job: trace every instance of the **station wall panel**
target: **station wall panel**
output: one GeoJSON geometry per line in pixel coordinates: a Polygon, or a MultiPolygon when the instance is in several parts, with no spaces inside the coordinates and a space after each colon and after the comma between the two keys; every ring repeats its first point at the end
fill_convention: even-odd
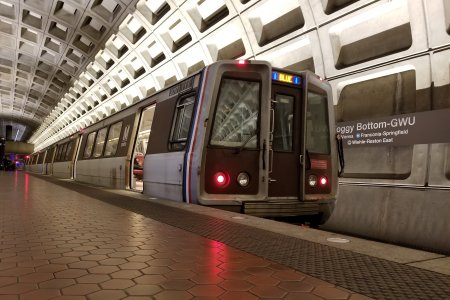
{"type": "Polygon", "coordinates": [[[253,50],[255,54],[265,51],[313,29],[315,25],[312,12],[307,1],[290,0],[281,2],[274,0],[265,0],[259,2],[241,14],[241,18],[243,25],[246,30],[253,50]]]}
{"type": "Polygon", "coordinates": [[[144,63],[148,66],[148,70],[152,70],[152,69],[157,67],[168,60],[170,56],[169,52],[153,34],[148,39],[141,43],[139,47],[135,50],[138,54],[142,58],[144,63]]]}
{"type": "Polygon", "coordinates": [[[319,45],[319,39],[316,31],[312,31],[281,44],[269,50],[256,55],[254,58],[269,61],[274,67],[285,68],[292,71],[305,70],[309,70],[324,78],[325,75],[322,61],[322,57],[319,45]]]}
{"type": "MultiPolygon", "coordinates": [[[[450,49],[434,52],[431,58],[433,69],[432,75],[434,84],[433,89],[433,109],[439,109],[450,108],[450,49]]],[[[450,143],[445,144],[432,144],[430,147],[430,161],[429,184],[431,186],[450,187],[450,143]]],[[[442,130],[447,130],[443,128],[442,130]]]]}
{"type": "Polygon", "coordinates": [[[163,65],[152,73],[153,77],[154,78],[157,85],[158,90],[166,87],[170,85],[175,83],[177,80],[181,79],[181,76],[177,71],[174,65],[173,61],[170,61],[163,65]]]}
{"type": "Polygon", "coordinates": [[[205,54],[200,43],[197,43],[179,55],[174,58],[174,61],[181,75],[184,77],[188,76],[200,70],[208,64],[208,59],[205,54]]]}
{"type": "Polygon", "coordinates": [[[318,25],[322,25],[340,17],[344,15],[349,14],[362,8],[363,7],[375,2],[379,0],[309,0],[315,20],[318,25]]]}
{"type": "Polygon", "coordinates": [[[192,44],[196,37],[193,31],[179,10],[178,10],[170,16],[164,23],[155,30],[155,33],[162,42],[163,47],[165,47],[169,52],[173,54],[182,52],[192,44]]]}
{"type": "Polygon", "coordinates": [[[437,47],[450,44],[450,2],[446,0],[437,0],[435,1],[424,1],[424,4],[427,10],[428,30],[429,35],[430,39],[430,47],[437,47]]]}
{"type": "Polygon", "coordinates": [[[351,14],[335,20],[318,29],[323,51],[327,54],[324,58],[325,70],[327,77],[331,77],[368,67],[422,52],[428,50],[425,19],[421,1],[416,1],[397,0],[399,1],[380,1],[367,6],[351,14]]]}
{"type": "Polygon", "coordinates": [[[234,17],[230,22],[201,39],[200,42],[205,52],[209,62],[221,60],[243,58],[253,58],[253,53],[245,31],[239,19],[234,17]]]}
{"type": "Polygon", "coordinates": [[[138,88],[141,99],[145,98],[153,94],[157,89],[155,81],[152,75],[153,74],[150,74],[146,75],[136,83],[136,84],[138,88]]]}
{"type": "MultiPolygon", "coordinates": [[[[361,120],[425,111],[429,110],[431,105],[431,86],[430,61],[428,56],[423,56],[411,60],[394,64],[348,76],[332,81],[336,101],[335,105],[336,117],[336,122],[341,122],[361,120]]],[[[342,182],[366,182],[384,184],[398,184],[425,185],[427,163],[428,145],[411,145],[409,146],[365,146],[345,148],[345,155],[346,165],[342,182]]]]}
{"type": "Polygon", "coordinates": [[[181,11],[186,20],[199,38],[220,27],[227,23],[237,15],[237,12],[234,7],[233,3],[229,0],[217,0],[195,1],[186,1],[180,8],[181,11]]]}

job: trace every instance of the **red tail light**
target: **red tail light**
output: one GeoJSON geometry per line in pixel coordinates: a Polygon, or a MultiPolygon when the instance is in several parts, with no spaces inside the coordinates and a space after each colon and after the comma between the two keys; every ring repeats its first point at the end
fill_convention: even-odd
{"type": "Polygon", "coordinates": [[[322,176],[321,178],[320,176],[319,182],[321,186],[326,186],[328,182],[328,181],[327,177],[322,176]]]}
{"type": "Polygon", "coordinates": [[[227,173],[223,172],[216,172],[214,176],[214,180],[215,184],[219,187],[225,187],[229,182],[229,177],[227,173]]]}
{"type": "Polygon", "coordinates": [[[223,175],[218,175],[216,178],[217,183],[220,184],[224,184],[225,182],[225,176],[223,175]]]}
{"type": "Polygon", "coordinates": [[[239,68],[246,68],[247,65],[251,63],[250,62],[249,60],[245,60],[241,59],[236,61],[238,69],[239,68]]]}

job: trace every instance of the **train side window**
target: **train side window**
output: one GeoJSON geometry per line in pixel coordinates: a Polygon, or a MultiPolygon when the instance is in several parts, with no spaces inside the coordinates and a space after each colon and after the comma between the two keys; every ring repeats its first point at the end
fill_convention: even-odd
{"type": "Polygon", "coordinates": [[[46,163],[51,163],[53,158],[54,152],[55,154],[55,149],[57,148],[53,147],[52,147],[50,151],[49,149],[49,152],[46,158],[46,163]]]}
{"type": "Polygon", "coordinates": [[[112,125],[109,131],[106,145],[105,150],[104,156],[111,156],[115,155],[117,148],[120,134],[122,126],[122,122],[119,122],[112,125]]]}
{"type": "Polygon", "coordinates": [[[59,160],[62,161],[64,161],[64,159],[67,147],[67,143],[65,143],[64,145],[63,143],[62,149],[59,160]]]}
{"type": "Polygon", "coordinates": [[[107,127],[105,127],[98,131],[97,137],[95,145],[93,157],[100,157],[102,154],[105,143],[106,135],[107,131],[107,127]]]}
{"type": "Polygon", "coordinates": [[[214,146],[231,147],[237,148],[256,149],[258,144],[257,142],[258,132],[258,118],[260,106],[260,82],[241,79],[224,78],[221,83],[214,120],[210,144],[214,146]]]}
{"type": "Polygon", "coordinates": [[[328,117],[328,108],[326,95],[322,95],[314,92],[308,91],[306,129],[306,148],[310,153],[326,154],[330,154],[330,137],[328,117]]]}
{"type": "Polygon", "coordinates": [[[190,95],[190,96],[179,99],[176,109],[176,115],[174,120],[174,124],[172,128],[172,132],[170,142],[170,150],[183,150],[185,147],[187,139],[189,132],[191,122],[194,103],[195,99],[195,95],[190,95]]]}
{"type": "Polygon", "coordinates": [[[96,133],[97,132],[93,132],[88,135],[87,139],[83,156],[83,158],[89,158],[92,154],[93,144],[95,139],[96,133]]]}
{"type": "Polygon", "coordinates": [[[156,105],[152,105],[152,106],[145,108],[142,114],[141,122],[139,127],[139,131],[137,135],[136,143],[135,148],[135,156],[138,155],[145,155],[145,154],[147,150],[148,141],[150,136],[152,125],[155,109],[156,105]]]}
{"type": "Polygon", "coordinates": [[[60,159],[64,144],[60,144],[58,147],[58,151],[56,159],[58,162],[60,159]]]}
{"type": "Polygon", "coordinates": [[[67,147],[65,157],[65,161],[68,161],[70,158],[71,151],[72,147],[72,143],[74,142],[71,141],[67,143],[67,147]]]}
{"type": "Polygon", "coordinates": [[[45,152],[43,152],[39,154],[39,157],[38,164],[42,164],[44,161],[45,152]]]}
{"type": "Polygon", "coordinates": [[[48,148],[47,150],[47,154],[45,158],[44,163],[48,163],[49,161],[49,159],[52,154],[53,149],[52,148],[48,148]]]}
{"type": "Polygon", "coordinates": [[[275,98],[274,113],[275,114],[274,119],[273,142],[273,149],[276,151],[283,151],[290,152],[292,151],[294,112],[294,97],[288,95],[276,94],[275,98]]]}
{"type": "Polygon", "coordinates": [[[57,148],[55,157],[54,161],[57,162],[59,158],[61,151],[61,145],[58,145],[57,148]]]}

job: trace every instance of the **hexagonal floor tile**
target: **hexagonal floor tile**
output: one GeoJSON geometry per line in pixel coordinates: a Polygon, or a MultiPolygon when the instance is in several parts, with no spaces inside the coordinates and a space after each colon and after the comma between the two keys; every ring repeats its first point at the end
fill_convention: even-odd
{"type": "Polygon", "coordinates": [[[188,292],[195,296],[204,297],[213,297],[217,298],[218,297],[226,291],[215,285],[198,285],[188,290],[188,292]]]}
{"type": "Polygon", "coordinates": [[[243,280],[225,280],[219,284],[220,287],[228,291],[247,291],[251,289],[254,285],[247,281],[243,280]]]}
{"type": "Polygon", "coordinates": [[[67,295],[87,295],[99,290],[100,290],[99,286],[95,284],[76,284],[62,289],[62,294],[67,295]]]}
{"type": "Polygon", "coordinates": [[[126,279],[111,279],[100,284],[100,286],[104,289],[116,289],[121,290],[126,289],[135,285],[135,284],[132,280],[126,279]]]}
{"type": "Polygon", "coordinates": [[[126,292],[131,295],[140,295],[147,296],[154,295],[161,291],[161,289],[159,286],[155,285],[147,285],[139,284],[127,289],[126,288],[126,292]]]}

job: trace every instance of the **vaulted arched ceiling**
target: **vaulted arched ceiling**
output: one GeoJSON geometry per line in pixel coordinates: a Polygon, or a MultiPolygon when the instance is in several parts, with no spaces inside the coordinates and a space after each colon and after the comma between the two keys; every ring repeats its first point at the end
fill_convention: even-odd
{"type": "MultiPolygon", "coordinates": [[[[0,0],[0,118],[18,129],[24,126],[30,129],[21,138],[37,145],[37,151],[108,115],[146,97],[172,83],[217,60],[242,58],[268,60],[274,66],[297,70],[309,69],[330,81],[339,118],[361,118],[361,104],[368,100],[379,104],[388,103],[382,89],[375,88],[382,78],[394,78],[396,82],[406,77],[408,86],[416,88],[408,94],[418,96],[409,98],[397,89],[392,101],[406,101],[402,107],[417,111],[450,107],[448,92],[450,84],[450,5],[448,0],[425,1],[397,0],[389,1],[367,0],[0,0]],[[365,99],[359,99],[356,86],[361,82],[373,89],[365,99]],[[423,92],[433,88],[434,93],[423,92]]],[[[382,114],[390,112],[388,106],[382,114]]]]}
{"type": "Polygon", "coordinates": [[[22,135],[22,140],[26,140],[30,137],[30,133],[42,124],[44,120],[51,112],[99,50],[103,47],[106,40],[117,28],[119,23],[129,14],[128,7],[134,5],[136,1],[102,0],[72,0],[0,0],[0,118],[6,122],[12,123],[17,129],[27,127],[27,134],[22,135]]]}

